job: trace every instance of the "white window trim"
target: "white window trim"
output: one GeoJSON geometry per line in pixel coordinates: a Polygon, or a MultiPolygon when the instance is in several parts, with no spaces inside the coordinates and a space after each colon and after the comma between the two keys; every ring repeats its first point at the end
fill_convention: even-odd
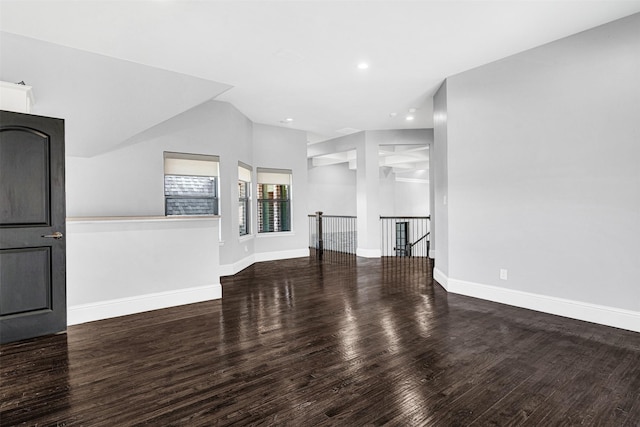
{"type": "MultiPolygon", "coordinates": [[[[294,224],[293,202],[294,198],[293,191],[293,169],[279,169],[273,168],[257,167],[256,172],[257,176],[256,179],[255,187],[265,184],[268,185],[288,185],[290,196],[288,200],[291,204],[290,217],[292,231],[280,231],[258,232],[256,228],[256,235],[259,237],[271,235],[273,237],[288,235],[295,235],[295,230],[293,230],[294,224]],[[279,175],[288,175],[289,179],[288,182],[283,181],[279,182],[261,182],[260,176],[265,174],[268,175],[274,174],[279,175]]],[[[258,226],[258,209],[257,204],[260,199],[258,199],[256,190],[256,212],[255,216],[256,220],[256,227],[258,226]]]]}
{"type": "MultiPolygon", "coordinates": [[[[238,161],[238,182],[243,182],[248,183],[249,191],[248,198],[248,205],[247,226],[249,233],[242,235],[237,234],[240,239],[239,241],[242,242],[249,239],[254,233],[254,226],[257,226],[257,224],[254,225],[254,211],[253,202],[254,198],[253,195],[254,191],[253,171],[253,167],[241,161],[238,161]],[[243,169],[248,172],[248,176],[243,178],[249,178],[249,181],[243,179],[241,169],[243,169]]],[[[239,201],[239,193],[237,198],[239,201]]],[[[238,225],[238,232],[239,230],[239,223],[238,225]]]]}
{"type": "MultiPolygon", "coordinates": [[[[218,216],[222,211],[222,201],[220,183],[220,156],[207,154],[179,153],[180,152],[163,151],[163,203],[165,207],[165,217],[187,217],[192,215],[167,215],[166,208],[166,202],[167,196],[165,195],[164,184],[167,175],[175,175],[198,176],[215,177],[216,183],[216,200],[218,216]]],[[[222,231],[222,227],[219,227],[219,239],[221,239],[222,231]]]]}
{"type": "Polygon", "coordinates": [[[268,232],[258,233],[255,237],[260,239],[262,238],[277,237],[289,236],[293,236],[296,234],[295,231],[276,231],[272,232],[268,232]]]}
{"type": "Polygon", "coordinates": [[[251,240],[255,238],[255,235],[253,234],[248,234],[239,236],[239,240],[237,240],[241,243],[244,242],[251,240]]]}

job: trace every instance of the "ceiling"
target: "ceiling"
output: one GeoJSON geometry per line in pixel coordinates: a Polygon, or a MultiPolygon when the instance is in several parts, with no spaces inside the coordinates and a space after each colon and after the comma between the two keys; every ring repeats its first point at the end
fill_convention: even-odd
{"type": "MultiPolygon", "coordinates": [[[[309,131],[311,142],[359,130],[418,128],[432,127],[432,95],[446,77],[640,11],[640,0],[570,1],[212,1],[167,0],[141,1],[19,1],[1,1],[0,19],[2,58],[0,79],[11,81],[24,80],[33,86],[37,104],[47,113],[61,103],[54,86],[76,88],[76,95],[82,101],[79,85],[93,96],[106,96],[114,90],[121,92],[111,101],[122,104],[121,118],[138,124],[125,123],[126,132],[108,135],[108,140],[76,150],[78,155],[91,155],[121,143],[141,131],[211,98],[229,102],[255,122],[309,131]],[[369,68],[361,71],[356,65],[367,61],[369,68]],[[128,94],[130,103],[119,98],[128,94]],[[410,113],[415,120],[405,120],[410,113]]],[[[110,114],[113,105],[96,114],[90,107],[92,103],[82,105],[84,115],[110,114]]]]}
{"type": "MultiPolygon", "coordinates": [[[[387,174],[392,173],[396,181],[412,182],[417,183],[428,183],[429,157],[429,146],[425,144],[423,145],[379,145],[378,151],[379,165],[381,172],[387,174]]],[[[351,150],[326,154],[310,156],[310,166],[317,167],[327,166],[339,164],[345,164],[349,170],[357,170],[357,153],[355,149],[351,150]]]]}

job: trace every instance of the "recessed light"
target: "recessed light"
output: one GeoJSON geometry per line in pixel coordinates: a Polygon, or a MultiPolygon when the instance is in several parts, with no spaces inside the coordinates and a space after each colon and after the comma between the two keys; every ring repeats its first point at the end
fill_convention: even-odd
{"type": "Polygon", "coordinates": [[[411,108],[407,111],[409,111],[409,113],[414,113],[416,112],[416,108],[411,108]]]}
{"type": "Polygon", "coordinates": [[[357,68],[361,70],[364,70],[369,68],[369,64],[364,62],[362,62],[358,64],[357,68]]]}
{"type": "Polygon", "coordinates": [[[407,122],[408,121],[410,121],[414,120],[414,116],[410,115],[406,117],[407,122]]]}
{"type": "Polygon", "coordinates": [[[397,113],[393,112],[388,115],[392,118],[393,118],[397,116],[397,113]]]}
{"type": "Polygon", "coordinates": [[[280,123],[287,124],[292,122],[293,120],[293,118],[285,118],[284,120],[280,120],[280,123]]]}

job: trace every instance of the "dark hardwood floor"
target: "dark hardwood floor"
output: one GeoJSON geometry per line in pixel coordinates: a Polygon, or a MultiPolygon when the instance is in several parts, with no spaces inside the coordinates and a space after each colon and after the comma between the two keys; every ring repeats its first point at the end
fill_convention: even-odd
{"type": "Polygon", "coordinates": [[[560,425],[640,426],[640,334],[449,294],[432,281],[430,265],[422,258],[374,260],[329,256],[322,263],[306,258],[255,264],[235,276],[223,279],[224,299],[68,327],[68,333],[0,346],[0,425],[81,425],[86,426],[165,425],[289,425],[293,426],[428,425],[502,425],[551,426],[560,425]]]}

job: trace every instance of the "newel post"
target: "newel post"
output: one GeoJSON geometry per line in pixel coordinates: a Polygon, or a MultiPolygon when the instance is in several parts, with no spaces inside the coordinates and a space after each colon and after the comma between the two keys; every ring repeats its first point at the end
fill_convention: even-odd
{"type": "Polygon", "coordinates": [[[316,227],[317,245],[316,249],[319,257],[321,260],[323,256],[323,239],[322,216],[323,212],[317,210],[316,215],[316,227]]]}

